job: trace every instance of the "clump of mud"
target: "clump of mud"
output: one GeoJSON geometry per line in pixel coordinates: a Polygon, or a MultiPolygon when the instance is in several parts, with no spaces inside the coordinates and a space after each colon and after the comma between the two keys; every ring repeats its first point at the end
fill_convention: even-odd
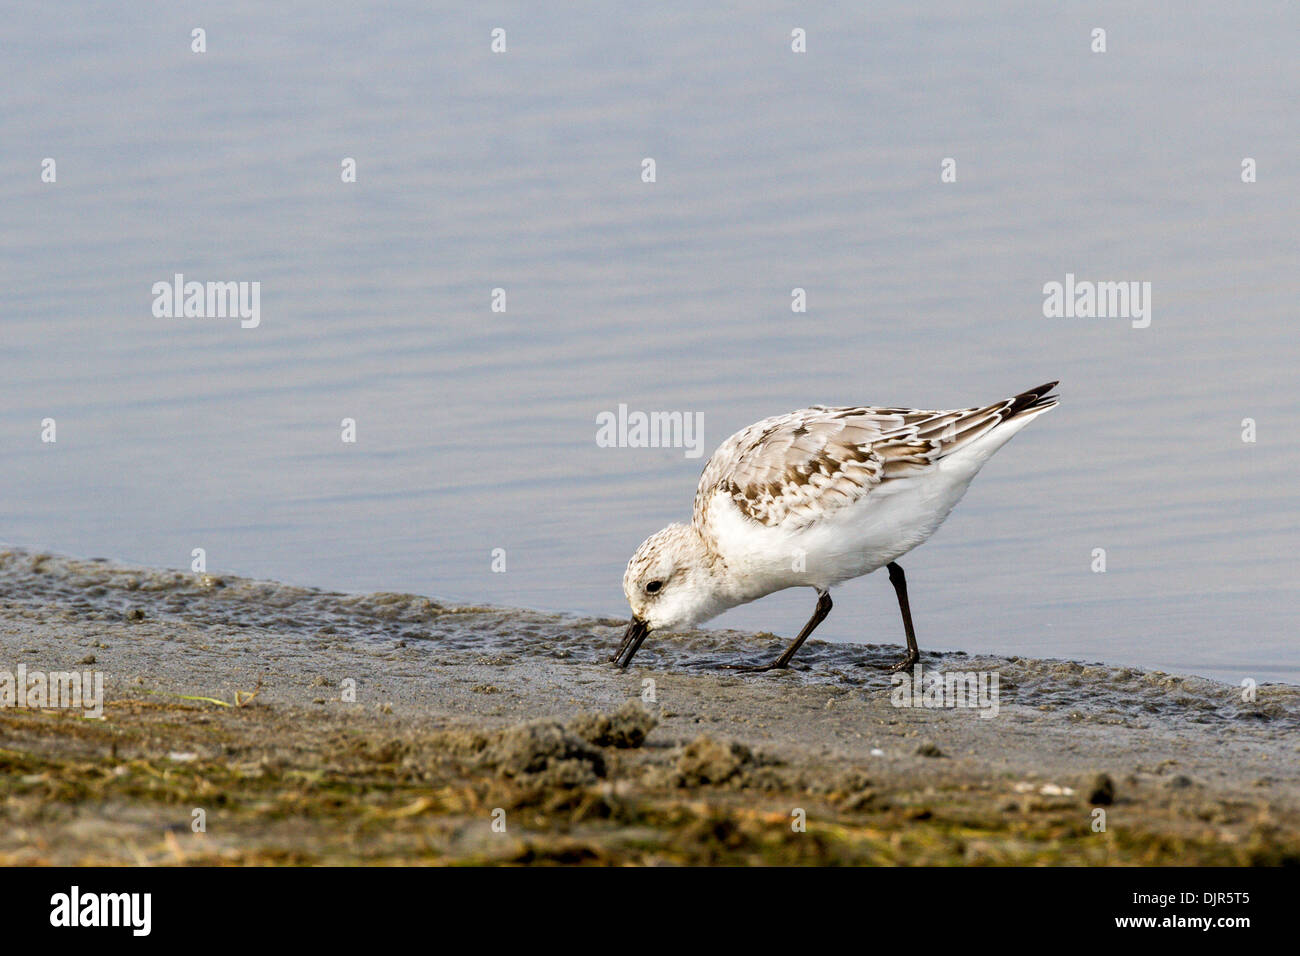
{"type": "Polygon", "coordinates": [[[722,741],[703,735],[679,747],[672,755],[671,764],[651,769],[649,782],[680,789],[691,789],[704,786],[714,786],[737,789],[773,790],[800,784],[799,777],[783,767],[782,761],[756,751],[739,741],[722,741]]]}
{"type": "Polygon", "coordinates": [[[1093,781],[1090,788],[1089,803],[1093,805],[1110,805],[1114,803],[1115,795],[1115,786],[1110,776],[1104,773],[1098,773],[1093,781]]]}
{"type": "Polygon", "coordinates": [[[721,784],[733,780],[745,769],[755,764],[754,754],[746,745],[736,742],[724,743],[702,735],[681,749],[676,762],[678,785],[690,787],[706,784],[721,784]]]}
{"type": "Polygon", "coordinates": [[[630,702],[611,714],[585,713],[571,719],[567,725],[551,719],[538,719],[488,733],[477,731],[449,731],[438,735],[437,740],[452,756],[477,769],[493,771],[501,777],[519,782],[560,788],[590,786],[607,775],[606,759],[600,748],[612,747],[626,749],[640,747],[658,720],[636,702],[630,702]]]}
{"type": "Polygon", "coordinates": [[[494,771],[500,777],[558,787],[578,787],[593,784],[606,773],[605,759],[600,751],[555,720],[538,719],[489,733],[474,731],[450,731],[437,735],[435,742],[467,766],[475,769],[494,771]]]}
{"type": "Polygon", "coordinates": [[[582,782],[605,776],[605,762],[602,754],[556,721],[536,720],[508,728],[498,733],[481,754],[479,764],[494,768],[501,776],[518,777],[542,773],[582,782]]]}
{"type": "Polygon", "coordinates": [[[582,713],[568,722],[567,729],[594,746],[628,749],[641,747],[659,720],[635,700],[630,700],[612,714],[582,713]]]}

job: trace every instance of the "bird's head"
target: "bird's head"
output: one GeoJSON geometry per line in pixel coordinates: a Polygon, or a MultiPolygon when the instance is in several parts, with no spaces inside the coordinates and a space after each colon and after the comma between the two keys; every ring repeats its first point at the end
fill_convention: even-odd
{"type": "Polygon", "coordinates": [[[674,523],[644,541],[629,561],[623,580],[624,592],[633,614],[621,646],[612,661],[622,668],[627,666],[651,630],[673,630],[688,627],[717,615],[729,605],[721,599],[715,580],[716,556],[711,553],[694,527],[674,523]]]}

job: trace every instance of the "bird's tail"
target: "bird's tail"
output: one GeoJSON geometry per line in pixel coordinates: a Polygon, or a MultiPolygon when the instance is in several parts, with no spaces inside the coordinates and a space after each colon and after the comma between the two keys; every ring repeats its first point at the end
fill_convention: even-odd
{"type": "Polygon", "coordinates": [[[969,451],[982,460],[1006,442],[1033,418],[1058,405],[1058,396],[1050,394],[1058,382],[1050,382],[991,405],[936,413],[918,426],[913,436],[929,446],[923,456],[931,462],[969,451]]]}
{"type": "Polygon", "coordinates": [[[1060,383],[1053,381],[1018,394],[1005,402],[1005,409],[1001,411],[1001,418],[1003,422],[1022,417],[1031,417],[1058,405],[1059,395],[1048,394],[1060,383]]]}

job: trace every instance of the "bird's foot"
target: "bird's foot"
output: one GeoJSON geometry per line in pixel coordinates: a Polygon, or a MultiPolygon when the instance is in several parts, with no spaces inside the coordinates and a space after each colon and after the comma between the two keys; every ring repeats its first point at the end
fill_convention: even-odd
{"type": "Polygon", "coordinates": [[[905,657],[888,668],[892,672],[904,672],[911,673],[914,666],[920,659],[920,655],[918,651],[909,650],[905,657]]]}

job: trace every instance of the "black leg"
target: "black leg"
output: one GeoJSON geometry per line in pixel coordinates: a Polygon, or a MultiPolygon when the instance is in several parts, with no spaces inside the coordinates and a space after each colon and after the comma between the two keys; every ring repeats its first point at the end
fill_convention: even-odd
{"type": "Polygon", "coordinates": [[[908,649],[905,657],[890,668],[894,671],[905,671],[910,672],[920,656],[911,616],[905,576],[902,567],[892,562],[887,565],[890,580],[894,587],[903,619],[908,649]]]}
{"type": "Polygon", "coordinates": [[[777,660],[766,665],[721,665],[727,669],[731,669],[755,672],[786,668],[797,651],[802,644],[828,614],[833,606],[828,592],[819,592],[818,602],[813,614],[794,641],[777,660]]]}

